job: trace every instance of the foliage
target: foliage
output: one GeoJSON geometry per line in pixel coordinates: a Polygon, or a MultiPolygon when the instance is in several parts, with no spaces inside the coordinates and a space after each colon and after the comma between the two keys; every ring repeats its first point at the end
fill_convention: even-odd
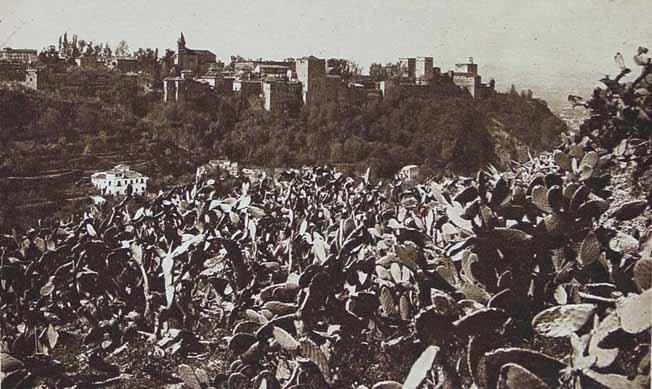
{"type": "Polygon", "coordinates": [[[467,173],[496,161],[495,146],[488,131],[494,119],[504,122],[506,131],[536,151],[552,147],[558,142],[558,135],[565,127],[547,108],[543,102],[498,94],[479,100],[474,100],[449,82],[442,80],[432,85],[422,97],[404,89],[391,93],[381,102],[360,106],[352,105],[346,94],[309,103],[303,110],[300,121],[274,117],[260,110],[248,109],[243,112],[233,131],[226,134],[220,152],[242,162],[285,167],[303,164],[354,164],[360,172],[370,166],[379,177],[392,177],[403,165],[416,164],[441,172],[446,171],[467,173]]]}
{"type": "Polygon", "coordinates": [[[115,55],[121,57],[128,56],[130,55],[128,43],[124,40],[121,40],[115,49],[115,55]]]}
{"type": "MultiPolygon", "coordinates": [[[[600,198],[585,181],[571,174],[563,176],[552,158],[538,160],[511,177],[496,171],[480,172],[474,181],[446,181],[403,191],[398,187],[387,192],[365,180],[360,182],[328,169],[286,172],[278,181],[264,181],[254,187],[246,183],[226,197],[217,196],[213,180],[171,189],[134,211],[128,198],[112,209],[91,208],[83,217],[65,224],[43,225],[25,234],[3,237],[3,331],[11,337],[10,357],[20,361],[35,352],[51,352],[57,345],[57,328],[83,314],[85,342],[101,346],[93,357],[99,362],[140,330],[153,333],[164,353],[183,353],[202,348],[194,332],[207,314],[232,333],[226,340],[235,358],[228,375],[206,379],[205,371],[179,366],[179,376],[190,386],[237,384],[276,387],[291,385],[339,386],[331,366],[342,344],[374,333],[395,347],[416,341],[425,351],[408,375],[403,388],[444,382],[453,387],[467,386],[471,380],[479,387],[496,387],[498,380],[512,386],[525,381],[549,386],[575,380],[610,387],[614,381],[632,387],[645,385],[645,372],[632,379],[608,371],[621,351],[614,336],[649,340],[650,290],[642,290],[624,269],[649,250],[649,240],[624,252],[613,251],[613,241],[623,239],[597,224],[605,208],[591,205],[600,198]],[[509,348],[510,339],[527,337],[529,326],[543,335],[569,339],[573,356],[568,363],[524,348],[509,348]],[[464,363],[437,355],[460,356],[464,363]]],[[[10,378],[28,382],[44,370],[20,364],[10,378]]],[[[63,384],[85,379],[53,368],[46,372],[63,384]]],[[[119,377],[119,370],[102,365],[108,377],[119,377]]],[[[383,382],[381,387],[401,387],[399,383],[383,382]]]]}
{"type": "Polygon", "coordinates": [[[388,63],[384,65],[378,63],[374,63],[370,65],[369,71],[369,75],[376,81],[385,81],[397,78],[401,75],[400,67],[400,63],[388,63]]]}
{"type": "Polygon", "coordinates": [[[361,74],[361,67],[351,60],[334,58],[329,58],[326,62],[327,69],[329,70],[329,74],[333,75],[337,75],[342,77],[342,79],[347,80],[354,76],[361,74]]]}

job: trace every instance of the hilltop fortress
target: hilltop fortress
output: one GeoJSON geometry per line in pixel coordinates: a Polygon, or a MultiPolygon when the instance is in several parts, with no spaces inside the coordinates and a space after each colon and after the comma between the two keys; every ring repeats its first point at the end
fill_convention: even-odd
{"type": "MultiPolygon", "coordinates": [[[[65,33],[59,41],[59,48],[52,46],[37,54],[36,50],[7,48],[0,51],[0,87],[20,86],[32,89],[55,91],[59,89],[82,88],[71,84],[65,73],[75,69],[103,69],[116,72],[129,84],[144,90],[163,90],[163,102],[183,102],[208,91],[223,95],[238,93],[242,99],[261,98],[263,109],[276,113],[297,113],[302,106],[311,102],[347,101],[354,105],[363,106],[383,98],[394,91],[401,91],[410,95],[427,96],[439,81],[447,80],[464,89],[474,98],[482,98],[495,92],[494,81],[484,83],[472,58],[455,66],[455,70],[444,72],[436,65],[432,56],[399,58],[397,63],[383,66],[380,73],[362,75],[352,62],[344,59],[324,59],[311,56],[281,60],[250,60],[235,56],[227,66],[208,50],[190,48],[181,32],[175,51],[169,49],[160,59],[157,51],[140,49],[137,53],[114,52],[107,46],[94,46],[77,40],[76,35],[69,41],[65,33]]],[[[85,88],[101,90],[111,80],[99,73],[85,88]]]]}
{"type": "Polygon", "coordinates": [[[440,67],[435,67],[433,57],[421,57],[399,58],[397,73],[382,80],[373,77],[353,73],[343,69],[342,63],[310,56],[282,61],[260,60],[236,60],[228,67],[217,61],[214,53],[206,50],[191,49],[187,47],[185,38],[182,33],[177,43],[177,52],[172,61],[175,65],[170,68],[170,73],[163,79],[164,101],[169,102],[187,100],[203,88],[209,88],[220,94],[240,93],[243,98],[258,96],[264,100],[263,107],[271,112],[293,111],[312,100],[327,101],[343,97],[357,105],[365,105],[371,101],[381,99],[393,89],[409,90],[416,94],[426,94],[431,84],[437,79],[448,78],[456,85],[466,90],[473,98],[481,98],[494,92],[495,84],[493,80],[486,84],[482,83],[477,66],[470,57],[467,63],[456,64],[456,69],[442,74],[440,67]]]}

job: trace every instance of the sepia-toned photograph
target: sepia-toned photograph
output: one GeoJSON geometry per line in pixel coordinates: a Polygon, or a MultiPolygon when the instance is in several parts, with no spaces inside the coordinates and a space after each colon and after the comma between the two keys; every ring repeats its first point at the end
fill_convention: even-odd
{"type": "Polygon", "coordinates": [[[651,388],[652,261],[652,4],[649,0],[238,0],[0,0],[0,389],[12,388],[310,389],[644,389],[651,388]]]}

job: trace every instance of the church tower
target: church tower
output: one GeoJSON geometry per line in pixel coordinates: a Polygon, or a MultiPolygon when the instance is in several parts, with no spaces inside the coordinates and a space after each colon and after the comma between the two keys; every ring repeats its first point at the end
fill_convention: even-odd
{"type": "Polygon", "coordinates": [[[183,34],[182,32],[179,39],[177,42],[178,49],[177,52],[177,64],[180,70],[184,70],[184,57],[186,46],[186,42],[183,34]]]}

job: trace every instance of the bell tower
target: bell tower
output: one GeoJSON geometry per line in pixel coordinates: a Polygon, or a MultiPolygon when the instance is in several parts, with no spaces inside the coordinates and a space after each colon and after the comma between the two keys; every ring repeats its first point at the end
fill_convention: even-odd
{"type": "Polygon", "coordinates": [[[186,47],[186,43],[185,38],[182,32],[181,31],[180,37],[177,42],[177,66],[178,64],[180,70],[184,70],[184,56],[186,47]]]}

